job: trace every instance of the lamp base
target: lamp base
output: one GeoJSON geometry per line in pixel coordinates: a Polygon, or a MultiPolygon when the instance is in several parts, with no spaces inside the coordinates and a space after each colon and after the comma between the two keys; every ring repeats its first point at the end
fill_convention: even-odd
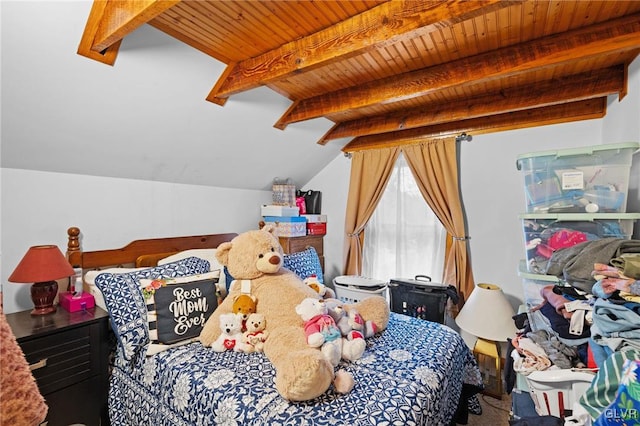
{"type": "Polygon", "coordinates": [[[34,308],[31,312],[32,316],[44,315],[56,312],[56,308],[53,304],[58,291],[58,285],[56,281],[44,282],[34,283],[31,287],[31,296],[34,308]]]}
{"type": "Polygon", "coordinates": [[[498,399],[502,399],[503,388],[502,385],[502,366],[500,350],[500,343],[478,338],[474,347],[473,352],[479,366],[485,388],[481,393],[498,399]]]}

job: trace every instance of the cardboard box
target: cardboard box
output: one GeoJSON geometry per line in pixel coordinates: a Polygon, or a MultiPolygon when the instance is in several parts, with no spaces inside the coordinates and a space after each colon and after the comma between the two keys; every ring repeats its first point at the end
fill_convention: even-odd
{"type": "Polygon", "coordinates": [[[306,214],[300,216],[306,218],[307,222],[322,223],[326,223],[327,221],[327,215],[321,214],[306,214]]]}
{"type": "Polygon", "coordinates": [[[307,228],[307,235],[325,235],[326,233],[326,222],[307,222],[306,226],[307,228]]]}
{"type": "Polygon", "coordinates": [[[299,214],[299,210],[297,206],[294,207],[277,205],[261,205],[261,216],[266,216],[289,217],[296,217],[300,216],[299,214]]]}
{"type": "Polygon", "coordinates": [[[270,216],[264,216],[263,219],[266,225],[273,225],[275,228],[274,235],[278,237],[290,237],[305,236],[307,235],[306,220],[304,217],[292,217],[270,216]]]}
{"type": "Polygon", "coordinates": [[[63,308],[69,312],[74,312],[91,309],[95,307],[95,300],[92,294],[87,293],[83,293],[78,297],[74,297],[72,293],[68,292],[64,292],[59,294],[59,303],[63,308]]]}

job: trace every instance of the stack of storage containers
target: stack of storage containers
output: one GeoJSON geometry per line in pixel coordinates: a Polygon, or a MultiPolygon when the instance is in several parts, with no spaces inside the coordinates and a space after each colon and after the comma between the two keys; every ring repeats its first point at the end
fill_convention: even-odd
{"type": "Polygon", "coordinates": [[[319,214],[299,214],[299,207],[293,206],[269,205],[261,205],[261,215],[265,225],[272,225],[274,228],[274,234],[279,237],[300,237],[308,235],[317,235],[322,236],[326,234],[327,226],[327,215],[319,214]]]}
{"type": "Polygon", "coordinates": [[[297,237],[307,235],[307,219],[300,216],[298,207],[294,206],[272,205],[261,205],[261,213],[265,225],[272,225],[274,228],[274,235],[281,237],[297,237]]]}
{"type": "MultiPolygon", "coordinates": [[[[539,292],[543,287],[556,284],[560,281],[557,276],[545,275],[546,264],[554,251],[572,246],[581,242],[610,237],[631,239],[635,222],[640,218],[640,214],[626,212],[628,188],[633,154],[640,148],[640,143],[601,144],[591,147],[522,154],[517,158],[517,168],[523,172],[526,204],[526,213],[520,215],[524,236],[524,259],[519,264],[519,274],[523,281],[525,303],[528,308],[539,305],[543,299],[539,292]]],[[[516,390],[530,392],[538,414],[563,417],[564,410],[569,410],[591,380],[589,375],[568,370],[547,370],[534,373],[525,379],[518,374],[516,390]]]]}
{"type": "Polygon", "coordinates": [[[525,301],[528,305],[537,305],[541,299],[538,295],[541,288],[558,281],[556,277],[543,276],[547,262],[555,250],[569,247],[584,241],[612,237],[631,239],[633,232],[634,224],[640,217],[640,213],[627,213],[626,209],[632,156],[640,147],[639,143],[607,144],[589,147],[522,154],[517,158],[517,168],[523,172],[526,204],[526,213],[521,215],[525,249],[525,262],[521,262],[519,270],[524,285],[525,301]]]}

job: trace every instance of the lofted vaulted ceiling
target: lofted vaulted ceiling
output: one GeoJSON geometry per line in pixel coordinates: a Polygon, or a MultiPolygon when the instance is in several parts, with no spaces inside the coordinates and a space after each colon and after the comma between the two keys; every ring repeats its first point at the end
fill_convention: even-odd
{"type": "Polygon", "coordinates": [[[344,152],[407,143],[417,139],[490,132],[602,117],[606,114],[607,95],[625,96],[627,67],[640,51],[640,1],[507,1],[497,0],[475,1],[369,1],[277,0],[217,1],[187,0],[157,1],[147,0],[125,1],[94,1],[77,53],[113,66],[122,39],[145,23],[228,65],[205,98],[223,108],[227,100],[239,93],[265,85],[293,102],[273,126],[284,130],[288,124],[324,117],[336,124],[317,142],[325,145],[336,139],[350,138],[344,152]]]}

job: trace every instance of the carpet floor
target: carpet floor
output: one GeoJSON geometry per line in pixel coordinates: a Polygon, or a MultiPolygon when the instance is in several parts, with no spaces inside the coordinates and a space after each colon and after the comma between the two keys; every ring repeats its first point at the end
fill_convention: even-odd
{"type": "Polygon", "coordinates": [[[502,400],[497,399],[483,394],[478,394],[482,410],[482,415],[477,415],[469,414],[467,426],[508,426],[511,409],[511,395],[504,394],[502,400]]]}

